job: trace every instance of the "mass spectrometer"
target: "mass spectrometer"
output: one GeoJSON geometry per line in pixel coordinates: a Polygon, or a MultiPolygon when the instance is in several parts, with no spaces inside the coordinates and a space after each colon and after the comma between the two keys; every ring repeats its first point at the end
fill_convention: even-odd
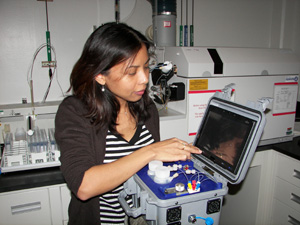
{"type": "Polygon", "coordinates": [[[262,97],[269,97],[275,100],[269,106],[266,112],[266,118],[267,122],[261,139],[259,145],[262,145],[292,140],[294,133],[294,126],[297,100],[298,90],[298,84],[300,69],[300,58],[290,50],[280,49],[246,48],[212,47],[162,47],[157,49],[157,62],[169,62],[173,64],[175,74],[172,78],[168,79],[168,85],[180,83],[184,85],[184,100],[176,101],[169,101],[166,107],[160,107],[161,123],[161,136],[163,140],[172,137],[178,137],[191,142],[194,140],[199,125],[201,121],[209,99],[215,92],[220,90],[228,84],[235,83],[235,87],[231,99],[235,102],[241,104],[246,104],[247,100],[254,101],[262,97]]]}

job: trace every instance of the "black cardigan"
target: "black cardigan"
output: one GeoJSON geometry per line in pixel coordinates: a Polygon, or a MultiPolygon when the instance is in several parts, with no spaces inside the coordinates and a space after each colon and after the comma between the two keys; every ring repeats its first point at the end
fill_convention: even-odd
{"type": "MultiPolygon", "coordinates": [[[[95,127],[91,125],[90,120],[83,116],[87,111],[83,103],[78,99],[73,96],[71,96],[64,99],[60,105],[55,118],[55,138],[60,148],[61,154],[60,160],[61,162],[61,170],[68,186],[71,191],[71,201],[69,207],[69,224],[87,225],[100,224],[99,196],[94,197],[86,201],[82,201],[76,197],[76,194],[82,181],[85,171],[92,167],[92,166],[102,164],[105,156],[105,148],[107,129],[103,129],[97,132],[95,127]]],[[[145,124],[156,142],[160,140],[159,127],[159,118],[157,109],[154,103],[149,107],[149,112],[151,116],[145,123],[145,124]]]]}

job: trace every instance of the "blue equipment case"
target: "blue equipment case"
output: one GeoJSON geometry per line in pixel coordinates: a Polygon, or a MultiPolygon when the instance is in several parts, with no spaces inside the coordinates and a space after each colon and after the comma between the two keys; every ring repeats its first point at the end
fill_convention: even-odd
{"type": "Polygon", "coordinates": [[[231,87],[227,87],[220,93],[216,93],[210,100],[193,144],[198,147],[204,152],[200,155],[193,154],[191,161],[183,161],[168,163],[163,163],[163,167],[157,167],[153,174],[149,164],[139,171],[124,184],[124,190],[120,193],[119,200],[127,215],[134,217],[143,216],[149,225],[162,225],[203,224],[210,225],[215,224],[219,224],[219,221],[223,198],[228,192],[227,183],[236,184],[240,183],[244,178],[251,162],[261,136],[266,122],[264,112],[266,106],[271,100],[267,98],[259,100],[258,103],[248,102],[246,106],[229,101],[231,91],[231,87]],[[158,182],[155,179],[157,168],[167,168],[171,171],[168,178],[162,182],[158,182]],[[132,196],[134,207],[130,208],[125,199],[128,196],[132,196]]]}

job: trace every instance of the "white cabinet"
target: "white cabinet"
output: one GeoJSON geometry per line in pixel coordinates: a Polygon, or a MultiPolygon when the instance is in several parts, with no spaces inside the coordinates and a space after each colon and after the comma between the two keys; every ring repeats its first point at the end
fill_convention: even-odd
{"type": "Polygon", "coordinates": [[[61,198],[62,208],[63,215],[62,213],[64,225],[66,225],[68,222],[68,209],[71,198],[70,190],[68,188],[66,184],[62,185],[60,187],[61,198]]]}
{"type": "Polygon", "coordinates": [[[300,162],[297,160],[282,154],[277,153],[278,157],[277,158],[275,177],[273,208],[272,209],[272,219],[271,224],[278,225],[289,224],[293,224],[300,225],[300,162]]]}
{"type": "Polygon", "coordinates": [[[24,191],[18,192],[20,191],[5,193],[0,195],[0,207],[1,205],[0,216],[1,217],[0,224],[3,225],[15,225],[22,224],[27,225],[25,224],[32,225],[41,225],[45,224],[46,225],[51,224],[51,216],[49,199],[48,190],[46,189],[33,189],[29,191],[24,191]]]}
{"type": "Polygon", "coordinates": [[[65,184],[56,185],[38,188],[26,189],[19,191],[15,191],[0,193],[0,208],[1,206],[0,215],[0,225],[63,225],[67,223],[68,219],[67,214],[67,210],[68,204],[70,200],[70,193],[67,188],[65,184]]]}
{"type": "Polygon", "coordinates": [[[273,209],[273,221],[269,224],[275,225],[279,224],[286,225],[299,225],[299,212],[289,207],[288,207],[280,201],[279,201],[275,199],[273,209]]]}
{"type": "Polygon", "coordinates": [[[300,225],[300,161],[270,149],[265,151],[256,152],[245,179],[241,184],[234,186],[228,188],[234,188],[234,192],[230,189],[228,195],[224,196],[225,201],[221,211],[220,225],[242,225],[300,225]]]}
{"type": "Polygon", "coordinates": [[[229,193],[224,196],[224,200],[220,218],[220,225],[249,225],[260,224],[256,223],[256,219],[260,216],[260,211],[257,210],[261,202],[265,202],[261,197],[260,189],[264,189],[261,186],[261,182],[264,181],[262,177],[264,176],[265,164],[265,160],[269,151],[256,152],[250,166],[246,176],[243,182],[237,185],[228,185],[229,189],[229,193]]]}

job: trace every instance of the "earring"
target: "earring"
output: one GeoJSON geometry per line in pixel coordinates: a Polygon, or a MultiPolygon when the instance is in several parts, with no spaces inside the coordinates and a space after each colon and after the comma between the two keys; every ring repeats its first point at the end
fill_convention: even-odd
{"type": "Polygon", "coordinates": [[[103,84],[102,87],[101,91],[104,92],[105,92],[105,88],[103,84]]]}

